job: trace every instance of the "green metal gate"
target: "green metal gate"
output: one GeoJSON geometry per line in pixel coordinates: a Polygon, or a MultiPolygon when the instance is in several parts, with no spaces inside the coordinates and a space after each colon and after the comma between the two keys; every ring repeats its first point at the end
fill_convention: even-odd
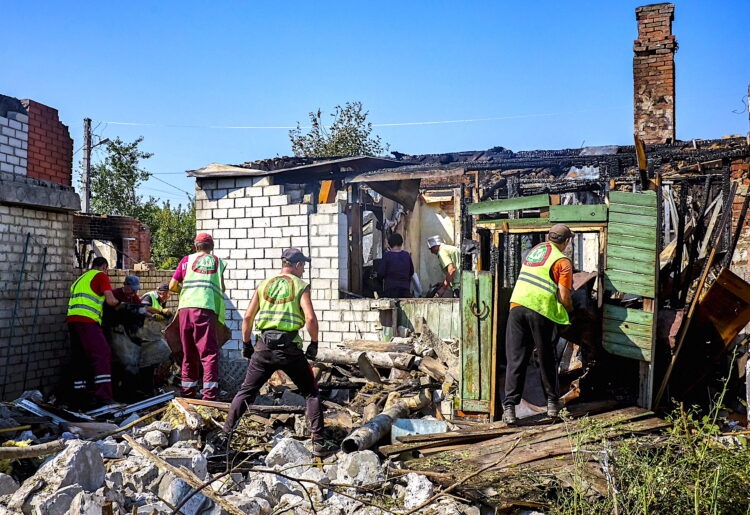
{"type": "Polygon", "coordinates": [[[490,408],[492,377],[492,348],[493,274],[486,272],[473,273],[466,271],[462,274],[461,289],[461,324],[462,328],[461,349],[461,388],[458,408],[464,411],[490,413],[490,408]]]}

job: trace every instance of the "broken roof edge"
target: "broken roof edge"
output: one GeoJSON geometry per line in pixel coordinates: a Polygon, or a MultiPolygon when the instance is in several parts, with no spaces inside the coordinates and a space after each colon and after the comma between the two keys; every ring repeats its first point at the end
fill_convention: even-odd
{"type": "Polygon", "coordinates": [[[295,172],[327,173],[346,172],[361,172],[376,169],[385,169],[403,165],[403,161],[398,161],[393,159],[373,156],[353,156],[340,158],[320,158],[321,160],[307,164],[271,170],[266,170],[238,165],[225,165],[218,163],[213,163],[201,169],[185,171],[188,176],[199,178],[211,178],[241,176],[252,177],[260,177],[295,172]]]}

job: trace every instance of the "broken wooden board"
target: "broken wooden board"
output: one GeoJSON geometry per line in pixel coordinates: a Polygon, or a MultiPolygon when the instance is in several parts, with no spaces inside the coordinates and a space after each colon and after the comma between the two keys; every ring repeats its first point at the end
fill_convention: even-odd
{"type": "Polygon", "coordinates": [[[545,194],[519,197],[487,201],[470,204],[467,211],[471,215],[477,215],[513,211],[546,207],[550,205],[550,200],[549,195],[545,194]]]}

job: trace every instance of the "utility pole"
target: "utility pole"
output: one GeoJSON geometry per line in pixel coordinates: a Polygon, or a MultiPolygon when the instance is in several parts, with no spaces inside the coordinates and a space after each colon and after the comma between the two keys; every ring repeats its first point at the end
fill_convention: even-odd
{"type": "Polygon", "coordinates": [[[91,131],[91,118],[84,118],[84,133],[83,156],[83,196],[82,209],[83,213],[90,213],[90,207],[91,194],[90,190],[91,186],[90,181],[91,154],[92,148],[91,142],[92,138],[91,131]]]}

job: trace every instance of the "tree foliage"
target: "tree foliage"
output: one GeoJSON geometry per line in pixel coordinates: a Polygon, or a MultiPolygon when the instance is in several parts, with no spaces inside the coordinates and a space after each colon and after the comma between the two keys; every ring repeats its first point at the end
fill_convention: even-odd
{"type": "Polygon", "coordinates": [[[141,167],[140,162],[153,156],[154,154],[142,151],[138,147],[144,138],[140,137],[129,143],[123,141],[118,137],[106,144],[106,156],[102,162],[91,167],[91,203],[92,211],[96,213],[123,216],[128,216],[138,219],[143,218],[144,208],[149,205],[137,193],[138,186],[152,175],[141,167]]]}
{"type": "Polygon", "coordinates": [[[157,268],[171,270],[175,268],[182,257],[193,252],[193,245],[196,224],[195,213],[195,204],[193,200],[185,207],[179,205],[173,207],[166,200],[160,207],[154,203],[149,209],[147,214],[142,221],[148,225],[151,231],[152,246],[151,251],[152,260],[157,268]]]}
{"type": "Polygon", "coordinates": [[[323,114],[320,109],[309,113],[310,129],[305,133],[299,122],[296,128],[289,131],[289,135],[293,152],[296,157],[344,157],[362,155],[372,156],[382,155],[388,151],[388,145],[383,143],[379,135],[372,136],[372,123],[367,121],[368,111],[364,110],[361,102],[348,102],[343,106],[337,105],[331,115],[333,122],[327,128],[323,120],[323,114]]]}
{"type": "Polygon", "coordinates": [[[106,154],[102,162],[92,166],[91,179],[92,211],[100,214],[128,216],[139,220],[148,226],[151,233],[151,253],[153,263],[160,269],[174,269],[178,263],[180,258],[192,252],[195,227],[195,203],[189,196],[186,208],[179,204],[174,208],[167,200],[160,204],[158,199],[152,196],[145,199],[137,193],[138,187],[152,175],[142,167],[141,161],[149,159],[153,154],[138,149],[144,138],[140,137],[132,142],[125,142],[117,138],[107,144],[105,150],[106,154]]]}

